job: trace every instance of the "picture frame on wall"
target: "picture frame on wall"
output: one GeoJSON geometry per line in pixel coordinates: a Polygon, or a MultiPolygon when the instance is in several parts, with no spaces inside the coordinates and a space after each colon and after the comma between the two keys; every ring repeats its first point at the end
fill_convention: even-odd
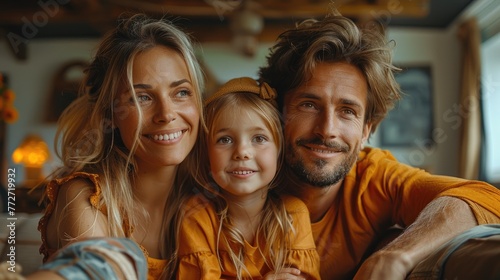
{"type": "Polygon", "coordinates": [[[432,145],[433,117],[433,112],[432,75],[430,66],[402,66],[402,71],[395,74],[395,78],[401,88],[402,93],[402,98],[388,114],[380,125],[380,144],[384,147],[411,147],[416,145],[417,141],[426,143],[426,145],[432,145]]]}

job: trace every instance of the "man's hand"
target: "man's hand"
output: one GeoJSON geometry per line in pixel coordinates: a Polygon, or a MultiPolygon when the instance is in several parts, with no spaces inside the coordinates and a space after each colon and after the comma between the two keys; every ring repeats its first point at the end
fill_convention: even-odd
{"type": "Polygon", "coordinates": [[[408,273],[413,267],[410,260],[403,254],[389,251],[379,250],[381,251],[376,252],[365,261],[358,271],[354,279],[356,280],[363,279],[373,279],[396,280],[400,280],[405,279],[408,273]]]}
{"type": "Polygon", "coordinates": [[[466,202],[454,197],[440,197],[431,202],[424,208],[415,222],[406,229],[401,235],[386,246],[369,257],[362,265],[358,271],[354,279],[358,280],[363,279],[375,279],[404,280],[417,264],[446,242],[464,231],[477,225],[477,222],[472,211],[466,202]]]}

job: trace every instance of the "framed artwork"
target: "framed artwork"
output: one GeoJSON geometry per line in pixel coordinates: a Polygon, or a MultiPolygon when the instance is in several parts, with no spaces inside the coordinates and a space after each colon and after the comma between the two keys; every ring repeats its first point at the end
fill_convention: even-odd
{"type": "MultiPolygon", "coordinates": [[[[433,125],[432,78],[430,66],[416,66],[414,67],[401,67],[402,71],[395,75],[396,80],[400,84],[403,94],[402,98],[389,113],[380,125],[380,142],[381,146],[390,147],[409,147],[414,146],[416,140],[432,140],[432,135],[433,125]]],[[[433,141],[425,141],[429,146],[433,141]]]]}

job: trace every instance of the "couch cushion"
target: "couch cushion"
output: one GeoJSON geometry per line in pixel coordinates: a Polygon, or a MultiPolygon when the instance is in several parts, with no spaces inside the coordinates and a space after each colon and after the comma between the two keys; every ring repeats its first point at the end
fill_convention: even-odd
{"type": "MultiPolygon", "coordinates": [[[[38,226],[38,222],[42,215],[41,213],[30,214],[24,213],[16,213],[15,216],[9,216],[8,213],[1,213],[0,218],[3,222],[4,226],[0,227],[0,250],[1,254],[0,259],[3,262],[8,262],[10,266],[17,266],[19,263],[22,267],[22,274],[25,275],[35,271],[42,263],[43,256],[38,252],[41,244],[41,235],[37,228],[38,226]]],[[[18,271],[17,267],[14,268],[18,271]]]]}

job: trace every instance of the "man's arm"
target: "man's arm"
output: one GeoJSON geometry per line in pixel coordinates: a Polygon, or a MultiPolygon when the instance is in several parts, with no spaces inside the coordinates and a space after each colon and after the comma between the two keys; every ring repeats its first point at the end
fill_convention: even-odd
{"type": "Polygon", "coordinates": [[[405,279],[408,273],[421,261],[434,251],[441,245],[464,231],[477,225],[477,222],[471,209],[467,203],[457,198],[444,196],[436,199],[429,203],[422,211],[414,223],[409,226],[400,236],[386,246],[369,257],[362,265],[356,274],[355,279],[405,279]]]}

